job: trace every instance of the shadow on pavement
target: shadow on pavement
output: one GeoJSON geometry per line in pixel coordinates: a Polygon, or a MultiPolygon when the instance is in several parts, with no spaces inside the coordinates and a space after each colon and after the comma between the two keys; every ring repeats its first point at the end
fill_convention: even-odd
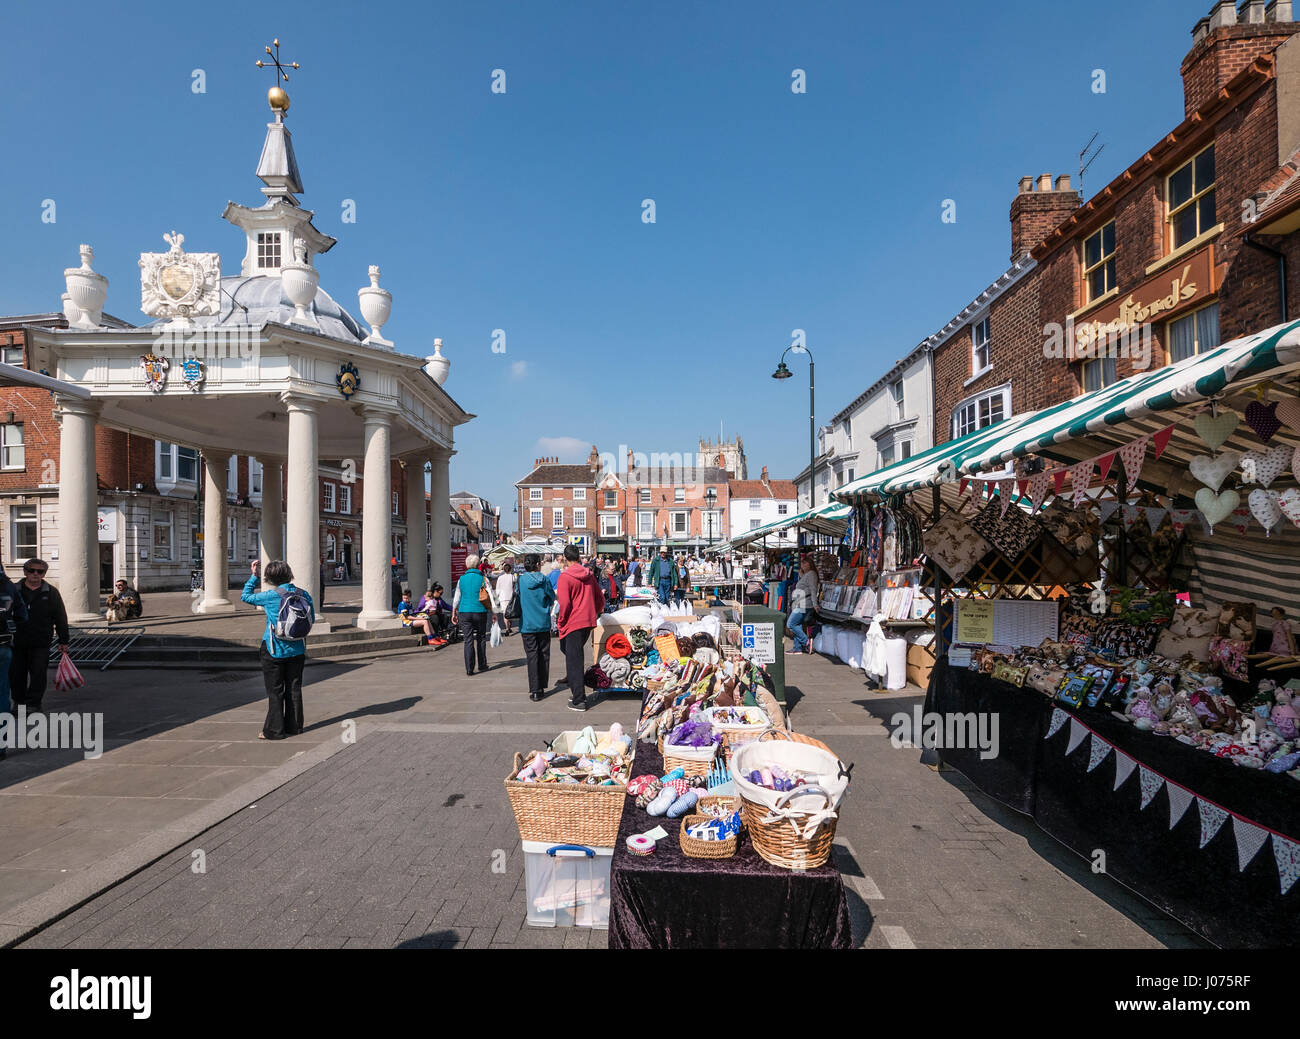
{"type": "Polygon", "coordinates": [[[413,939],[409,939],[398,944],[395,948],[400,949],[452,949],[462,940],[458,932],[454,930],[439,930],[413,939]]]}
{"type": "Polygon", "coordinates": [[[380,704],[374,704],[310,724],[305,726],[304,732],[308,732],[338,724],[345,720],[365,717],[398,713],[409,710],[423,700],[422,696],[412,696],[380,704]]]}

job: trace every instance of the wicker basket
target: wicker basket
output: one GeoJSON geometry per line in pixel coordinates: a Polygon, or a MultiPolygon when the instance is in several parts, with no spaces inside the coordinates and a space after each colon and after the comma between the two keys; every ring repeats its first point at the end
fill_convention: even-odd
{"type": "Polygon", "coordinates": [[[682,768],[685,776],[707,776],[711,769],[718,748],[716,744],[706,748],[680,747],[667,744],[661,739],[660,748],[663,759],[665,774],[678,767],[682,768]]]}
{"type": "Polygon", "coordinates": [[[729,751],[736,747],[753,741],[770,727],[770,720],[768,725],[750,725],[718,722],[712,713],[713,709],[709,708],[706,713],[708,718],[715,730],[721,734],[723,739],[723,746],[729,751]]]}
{"type": "Polygon", "coordinates": [[[834,753],[826,744],[812,737],[796,732],[774,728],[770,728],[758,737],[759,741],[766,740],[769,736],[773,737],[780,736],[794,742],[816,747],[829,753],[834,753]]]}
{"type": "Polygon", "coordinates": [[[702,822],[709,822],[711,817],[700,815],[688,815],[682,819],[680,834],[680,846],[683,853],[688,857],[700,859],[726,859],[734,856],[738,845],[738,834],[719,841],[706,841],[688,836],[689,827],[702,822]]]}
{"type": "Polygon", "coordinates": [[[707,808],[720,806],[732,812],[739,809],[739,799],[733,795],[711,795],[701,797],[697,803],[697,814],[708,815],[707,808]]]}
{"type": "MultiPolygon", "coordinates": [[[[798,820],[785,817],[769,822],[764,821],[771,811],[768,807],[742,798],[741,810],[743,821],[756,851],[768,863],[788,869],[801,870],[821,867],[830,859],[838,818],[832,818],[817,826],[811,837],[804,836],[798,820]]],[[[790,792],[785,800],[824,792],[816,787],[802,787],[790,792]]],[[[829,806],[830,797],[825,795],[829,806]]]]}
{"type": "MultiPolygon", "coordinates": [[[[505,780],[505,787],[518,827],[521,839],[556,844],[579,844],[591,847],[610,848],[616,845],[621,818],[627,799],[626,783],[618,783],[608,786],[561,783],[522,782],[514,779],[533,756],[515,753],[512,770],[505,780]]],[[[634,744],[632,754],[627,758],[629,776],[636,749],[634,744]]]]}

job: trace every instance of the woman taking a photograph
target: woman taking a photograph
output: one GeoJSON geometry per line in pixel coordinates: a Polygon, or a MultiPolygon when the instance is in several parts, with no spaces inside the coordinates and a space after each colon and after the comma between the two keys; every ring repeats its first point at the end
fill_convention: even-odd
{"type": "Polygon", "coordinates": [[[499,610],[490,582],[479,567],[479,555],[469,555],[466,560],[467,571],[458,581],[452,605],[452,624],[458,624],[464,641],[464,661],[467,675],[474,676],[476,658],[479,673],[489,669],[486,650],[490,617],[499,610]]]}

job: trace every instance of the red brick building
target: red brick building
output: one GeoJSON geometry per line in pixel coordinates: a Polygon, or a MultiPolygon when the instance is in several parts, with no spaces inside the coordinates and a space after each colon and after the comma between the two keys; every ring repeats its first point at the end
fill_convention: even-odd
{"type": "Polygon", "coordinates": [[[574,538],[586,553],[595,550],[598,527],[597,475],[599,471],[599,461],[582,464],[561,464],[556,457],[536,458],[532,470],[516,484],[519,524],[518,537],[523,544],[568,543],[574,538]]]}
{"type": "Polygon", "coordinates": [[[729,484],[731,477],[726,469],[715,467],[644,466],[630,467],[623,477],[626,487],[627,528],[634,550],[643,554],[666,544],[671,550],[700,550],[727,540],[729,536],[728,520],[730,499],[729,484]]]}
{"type": "Polygon", "coordinates": [[[1300,28],[1291,18],[1290,3],[1244,3],[1239,11],[1227,2],[1217,4],[1193,31],[1193,46],[1181,64],[1185,97],[1184,118],[1085,205],[1065,177],[1023,178],[1011,207],[1012,267],[934,338],[936,443],[1004,418],[1072,398],[1150,367],[1158,367],[1295,316],[1294,302],[1300,295],[1300,28]]]}

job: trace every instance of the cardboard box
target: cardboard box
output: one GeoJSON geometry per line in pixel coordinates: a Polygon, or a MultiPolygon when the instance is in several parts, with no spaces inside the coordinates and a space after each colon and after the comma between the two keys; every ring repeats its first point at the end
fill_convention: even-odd
{"type": "Polygon", "coordinates": [[[920,644],[912,644],[908,646],[907,656],[906,677],[908,682],[917,685],[923,690],[927,689],[935,660],[931,646],[920,644]]]}

